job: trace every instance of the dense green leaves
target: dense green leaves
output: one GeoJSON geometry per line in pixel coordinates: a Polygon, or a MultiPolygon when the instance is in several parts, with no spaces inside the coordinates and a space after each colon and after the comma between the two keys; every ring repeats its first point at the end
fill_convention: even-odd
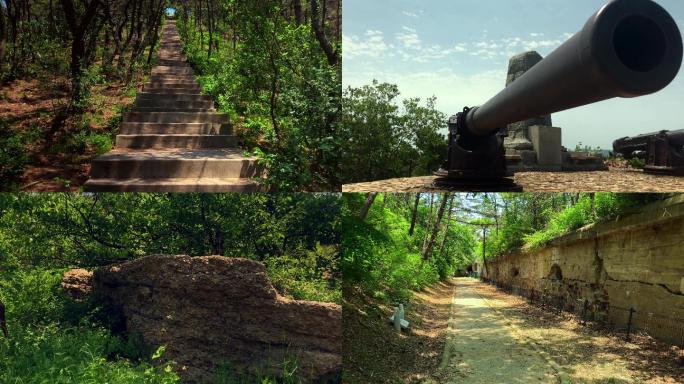
{"type": "MultiPolygon", "coordinates": [[[[424,199],[418,206],[415,230],[413,235],[409,235],[409,229],[412,218],[413,196],[398,194],[385,194],[378,196],[370,209],[365,221],[359,219],[359,213],[364,203],[364,196],[359,194],[345,194],[345,204],[343,213],[342,248],[343,276],[346,282],[359,284],[372,294],[385,295],[394,300],[406,300],[410,294],[410,290],[420,289],[427,285],[454,275],[457,270],[464,271],[474,257],[475,240],[472,228],[457,222],[451,222],[448,227],[443,225],[430,258],[425,261],[421,256],[422,249],[433,228],[436,213],[424,199]]],[[[444,198],[444,195],[434,195],[433,198],[444,198]]]]}
{"type": "Polygon", "coordinates": [[[401,93],[396,85],[374,81],[372,84],[357,88],[348,88],[344,91],[342,126],[339,135],[343,143],[341,163],[343,183],[348,183],[377,180],[400,177],[427,175],[437,170],[446,156],[447,142],[440,130],[446,127],[446,116],[435,109],[435,97],[428,99],[423,106],[417,98],[405,99],[400,107],[398,100],[401,93]]]}
{"type": "MultiPolygon", "coordinates": [[[[36,195],[4,195],[0,202],[0,266],[6,269],[83,267],[87,268],[154,254],[219,255],[250,258],[285,268],[305,269],[282,285],[285,291],[292,290],[292,296],[321,300],[336,295],[339,272],[337,249],[339,242],[339,197],[332,194],[86,194],[40,194],[36,195]],[[317,285],[325,289],[288,288],[285,283],[317,285]]],[[[284,271],[273,268],[282,281],[286,280],[284,271]]]]}
{"type": "Polygon", "coordinates": [[[525,247],[533,248],[540,246],[557,237],[586,225],[609,220],[653,201],[663,198],[668,195],[654,194],[584,193],[580,194],[561,193],[553,194],[528,193],[513,193],[509,194],[489,194],[479,196],[478,211],[485,214],[483,222],[488,224],[481,233],[479,252],[489,258],[525,247]]]}
{"type": "MultiPolygon", "coordinates": [[[[290,2],[274,1],[212,0],[205,3],[183,2],[179,8],[178,21],[187,57],[195,68],[202,86],[217,102],[220,110],[231,115],[244,147],[258,156],[261,164],[267,167],[268,173],[265,183],[279,190],[330,190],[339,188],[337,167],[340,143],[336,138],[341,102],[341,79],[340,64],[330,63],[310,23],[297,20],[294,14],[290,14],[290,2]]],[[[322,29],[332,36],[330,42],[336,49],[340,46],[339,35],[335,35],[335,24],[339,24],[339,10],[325,6],[322,29]]],[[[310,9],[307,17],[315,17],[310,9]]]]}
{"type": "Polygon", "coordinates": [[[89,308],[87,303],[75,304],[64,297],[59,286],[61,275],[58,271],[39,269],[28,271],[17,271],[9,273],[0,269],[0,301],[6,305],[10,338],[0,337],[0,383],[100,383],[105,382],[114,384],[135,383],[165,384],[178,383],[179,379],[169,365],[152,364],[151,354],[141,353],[141,345],[130,342],[134,339],[114,335],[95,319],[98,308],[89,308]]]}

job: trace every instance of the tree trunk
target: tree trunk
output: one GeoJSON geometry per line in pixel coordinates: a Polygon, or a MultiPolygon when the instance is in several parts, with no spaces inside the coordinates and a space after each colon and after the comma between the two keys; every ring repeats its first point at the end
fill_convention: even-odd
{"type": "Polygon", "coordinates": [[[74,5],[73,0],[60,0],[64,11],[66,20],[72,35],[71,71],[72,81],[72,101],[79,102],[84,95],[84,91],[82,83],[82,72],[83,60],[86,55],[86,48],[85,35],[88,27],[95,16],[99,4],[99,0],[91,0],[87,6],[84,16],[79,20],[77,17],[74,5]]]}
{"type": "Polygon", "coordinates": [[[303,22],[302,11],[302,7],[301,0],[293,0],[293,6],[296,24],[301,25],[303,22]]]}
{"type": "Polygon", "coordinates": [[[2,64],[6,47],[7,39],[7,31],[5,19],[5,11],[4,6],[0,4],[0,67],[2,64]]]}
{"type": "Polygon", "coordinates": [[[445,229],[445,231],[440,248],[440,255],[443,252],[449,232],[449,228],[452,214],[453,210],[454,201],[456,196],[454,193],[451,197],[449,205],[446,224],[445,229]]]}
{"type": "Polygon", "coordinates": [[[417,210],[418,208],[421,195],[422,194],[418,193],[416,195],[415,201],[412,212],[412,218],[410,227],[408,232],[409,236],[413,236],[417,217],[417,210]]]}
{"type": "Polygon", "coordinates": [[[321,48],[324,52],[327,58],[329,64],[333,66],[338,64],[339,59],[337,50],[333,50],[333,48],[325,33],[324,27],[325,25],[325,14],[321,14],[319,10],[318,3],[319,0],[311,0],[311,22],[312,28],[321,48]]]}
{"type": "Polygon", "coordinates": [[[449,200],[449,193],[445,193],[442,198],[442,201],[439,208],[437,217],[432,230],[429,240],[424,247],[422,251],[422,260],[428,260],[431,256],[435,241],[440,229],[441,221],[447,204],[447,200],[449,200]]]}
{"type": "Polygon", "coordinates": [[[378,193],[369,193],[367,196],[366,201],[363,207],[359,216],[362,221],[366,221],[365,220],[370,209],[373,203],[376,198],[378,193]]]}

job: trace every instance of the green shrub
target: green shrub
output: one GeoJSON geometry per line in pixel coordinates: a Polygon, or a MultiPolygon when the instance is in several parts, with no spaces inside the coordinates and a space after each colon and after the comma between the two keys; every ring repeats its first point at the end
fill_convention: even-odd
{"type": "MultiPolygon", "coordinates": [[[[144,348],[139,337],[131,336],[115,336],[108,330],[93,321],[92,313],[97,311],[90,302],[74,303],[65,297],[60,288],[62,270],[34,270],[3,272],[0,276],[0,298],[6,307],[9,332],[9,338],[0,338],[0,382],[5,383],[128,383],[144,383],[165,384],[180,382],[169,364],[152,364],[148,350],[144,348]]],[[[158,352],[151,360],[160,358],[158,352]]]]}
{"type": "Polygon", "coordinates": [[[270,279],[279,292],[293,299],[341,303],[341,289],[333,279],[327,279],[322,274],[318,264],[321,259],[321,253],[329,253],[338,254],[334,246],[318,246],[316,251],[307,251],[303,250],[292,256],[286,255],[270,258],[265,261],[270,279]]]}
{"type": "Polygon", "coordinates": [[[23,173],[26,166],[31,158],[27,145],[38,139],[39,130],[37,127],[31,127],[25,131],[14,131],[9,122],[0,118],[0,185],[8,186],[14,180],[23,173]]]}
{"type": "Polygon", "coordinates": [[[631,168],[642,169],[646,166],[646,161],[641,158],[635,157],[633,158],[628,160],[628,164],[631,168]]]}

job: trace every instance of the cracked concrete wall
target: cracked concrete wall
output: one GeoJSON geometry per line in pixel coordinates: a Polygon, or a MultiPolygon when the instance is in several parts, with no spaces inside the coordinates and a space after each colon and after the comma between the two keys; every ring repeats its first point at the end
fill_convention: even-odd
{"type": "Polygon", "coordinates": [[[511,287],[517,291],[560,304],[568,310],[582,311],[586,299],[590,317],[606,322],[615,328],[622,329],[627,327],[630,307],[634,309],[632,324],[633,329],[641,329],[662,340],[680,345],[684,344],[684,196],[679,196],[644,207],[639,211],[610,222],[589,226],[553,240],[542,248],[501,256],[486,263],[483,277],[511,287]]]}

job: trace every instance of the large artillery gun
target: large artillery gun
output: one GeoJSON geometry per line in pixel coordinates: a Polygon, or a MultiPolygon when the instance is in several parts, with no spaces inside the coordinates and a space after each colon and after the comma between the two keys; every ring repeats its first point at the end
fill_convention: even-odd
{"type": "Polygon", "coordinates": [[[448,159],[436,174],[435,187],[479,191],[512,191],[521,189],[509,178],[511,174],[507,169],[503,142],[508,124],[617,97],[631,98],[654,93],[666,87],[676,76],[681,66],[683,50],[681,34],[674,19],[658,4],[650,0],[613,0],[602,7],[589,19],[581,30],[482,106],[465,109],[449,119],[449,146],[448,159]]]}
{"type": "Polygon", "coordinates": [[[620,154],[626,159],[639,158],[645,161],[644,171],[648,173],[672,175],[684,175],[684,130],[669,131],[665,130],[664,131],[656,132],[618,139],[613,144],[613,149],[615,153],[620,154]]]}

